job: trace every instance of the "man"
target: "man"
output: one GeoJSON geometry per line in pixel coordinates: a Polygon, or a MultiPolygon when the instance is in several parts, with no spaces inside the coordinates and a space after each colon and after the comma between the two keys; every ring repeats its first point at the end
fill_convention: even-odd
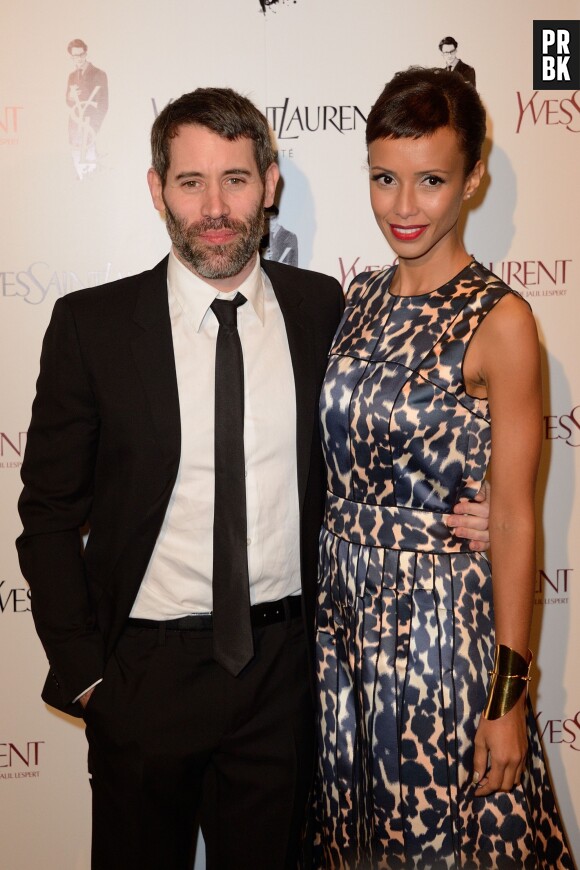
{"type": "Polygon", "coordinates": [[[151,271],[98,288],[72,293],[57,301],[45,339],[22,476],[25,486],[19,504],[24,530],[17,542],[22,570],[31,587],[33,616],[51,666],[43,696],[48,703],[86,719],[93,797],[93,868],[170,870],[187,867],[193,819],[199,808],[209,868],[278,869],[295,866],[313,762],[313,714],[310,682],[318,537],[325,487],[316,405],[329,347],[343,307],[341,288],[333,278],[257,259],[265,208],[272,204],[279,175],[265,119],[249,101],[230,90],[208,88],[185,95],[162,110],[152,129],[153,166],[147,175],[154,206],[166,218],[172,252],[151,271]],[[243,360],[243,445],[236,444],[239,377],[231,357],[222,354],[241,345],[243,360]],[[81,551],[78,528],[91,526],[86,549],[81,551]],[[233,306],[238,314],[223,327],[224,306],[233,306]],[[243,630],[251,622],[250,649],[243,630]]]}
{"type": "Polygon", "coordinates": [[[476,81],[475,69],[467,64],[457,57],[458,42],[452,37],[448,36],[440,41],[439,47],[444,59],[445,67],[449,70],[456,72],[475,87],[476,81]]]}
{"type": "Polygon", "coordinates": [[[96,147],[96,136],[100,128],[108,109],[108,82],[106,73],[87,61],[88,46],[82,39],[74,39],[68,45],[67,50],[74,63],[74,69],[68,76],[66,100],[70,108],[69,121],[69,141],[71,145],[75,168],[80,179],[95,169],[97,164],[96,147]]]}
{"type": "Polygon", "coordinates": [[[265,254],[266,258],[289,265],[298,266],[298,245],[297,236],[279,223],[279,209],[274,203],[270,208],[266,209],[266,216],[268,219],[269,229],[267,239],[267,248],[265,254]]]}

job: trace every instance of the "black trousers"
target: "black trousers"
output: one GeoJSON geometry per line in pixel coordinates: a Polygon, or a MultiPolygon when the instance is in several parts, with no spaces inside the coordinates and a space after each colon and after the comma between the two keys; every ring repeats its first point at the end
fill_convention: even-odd
{"type": "Polygon", "coordinates": [[[296,867],[314,763],[314,718],[308,671],[306,641],[301,617],[255,629],[255,658],[236,679],[213,661],[211,632],[127,628],[85,710],[93,804],[92,870],[190,870],[192,833],[198,816],[205,841],[208,870],[284,870],[296,867]]]}

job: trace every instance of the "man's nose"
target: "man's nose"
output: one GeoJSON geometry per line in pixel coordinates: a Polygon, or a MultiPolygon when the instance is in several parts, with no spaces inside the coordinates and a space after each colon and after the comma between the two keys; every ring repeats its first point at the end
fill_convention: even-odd
{"type": "Polygon", "coordinates": [[[229,209],[223,189],[220,184],[208,184],[204,194],[204,198],[202,208],[202,215],[214,218],[229,214],[229,209]]]}

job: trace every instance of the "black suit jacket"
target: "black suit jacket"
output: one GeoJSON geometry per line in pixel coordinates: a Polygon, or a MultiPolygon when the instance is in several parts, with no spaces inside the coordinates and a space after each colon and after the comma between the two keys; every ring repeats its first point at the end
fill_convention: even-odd
{"type": "Polygon", "coordinates": [[[461,60],[459,59],[456,64],[453,71],[454,71],[463,77],[466,81],[470,83],[475,87],[476,83],[476,76],[475,69],[461,60]]]}
{"type": "MultiPolygon", "coordinates": [[[[49,661],[51,669],[42,695],[46,703],[80,716],[80,706],[71,701],[101,676],[132,607],[158,535],[175,481],[180,459],[180,420],[177,384],[167,294],[167,258],[150,271],[103,286],[69,294],[56,302],[43,344],[40,371],[22,470],[24,488],[18,505],[24,529],[17,541],[21,569],[31,588],[32,613],[49,661]],[[83,550],[79,528],[90,526],[88,541],[83,550]]],[[[339,282],[326,276],[266,261],[262,264],[271,280],[284,317],[295,378],[297,409],[296,435],[301,532],[301,559],[304,611],[310,642],[313,638],[318,533],[323,509],[325,481],[318,426],[317,406],[328,350],[342,311],[343,298],[339,282]]]]}
{"type": "Polygon", "coordinates": [[[297,236],[282,226],[280,226],[275,236],[270,235],[270,255],[272,260],[294,266],[298,266],[298,245],[297,236]]]}

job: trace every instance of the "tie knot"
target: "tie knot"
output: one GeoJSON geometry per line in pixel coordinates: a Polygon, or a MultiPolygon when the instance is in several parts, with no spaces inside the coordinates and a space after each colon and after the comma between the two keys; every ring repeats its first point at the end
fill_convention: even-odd
{"type": "Polygon", "coordinates": [[[237,325],[237,308],[242,305],[247,301],[245,297],[238,292],[232,301],[228,300],[215,299],[211,305],[211,308],[215,315],[219,323],[220,327],[223,326],[236,329],[237,325]]]}

